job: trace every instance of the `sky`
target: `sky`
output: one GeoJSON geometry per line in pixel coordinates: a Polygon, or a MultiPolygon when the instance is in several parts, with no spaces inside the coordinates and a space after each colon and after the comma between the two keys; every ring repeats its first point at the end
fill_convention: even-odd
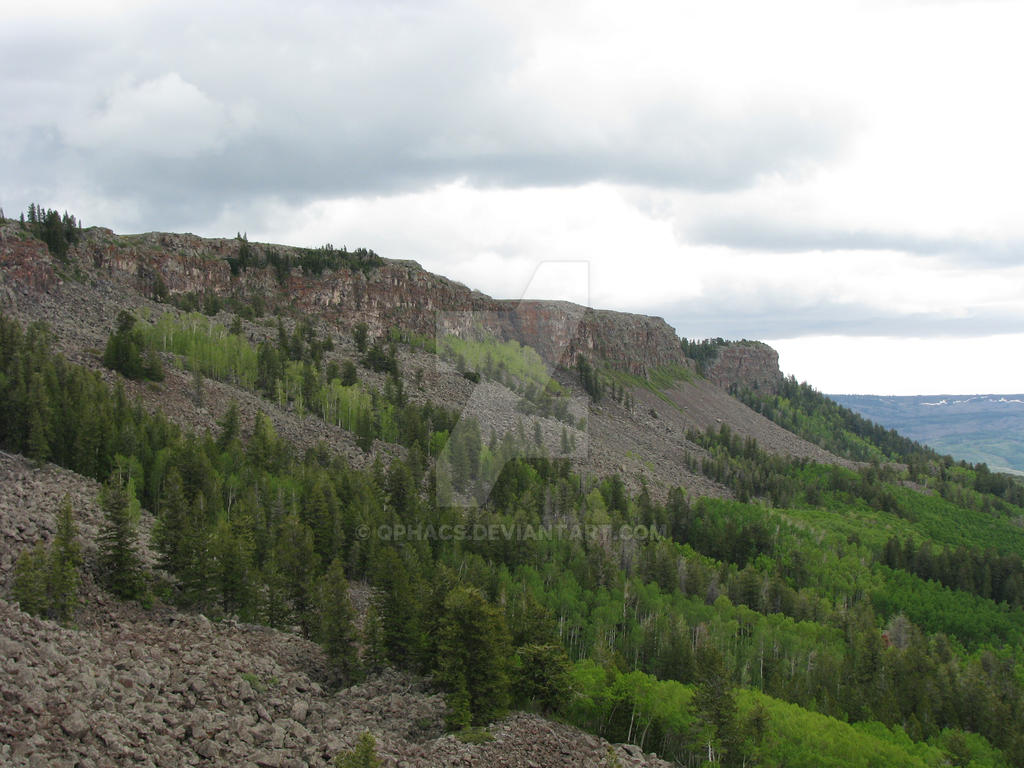
{"type": "Polygon", "coordinates": [[[348,2],[43,1],[6,8],[0,36],[0,204],[10,216],[34,201],[120,232],[175,231],[293,244],[367,246],[386,257],[408,259],[494,296],[582,299],[593,306],[663,316],[682,336],[762,339],[779,350],[781,369],[825,392],[885,394],[1021,393],[1024,389],[1024,142],[1022,4],[1013,2],[558,2],[471,3],[386,0],[348,2]],[[557,264],[587,263],[585,286],[578,270],[557,264]]]}

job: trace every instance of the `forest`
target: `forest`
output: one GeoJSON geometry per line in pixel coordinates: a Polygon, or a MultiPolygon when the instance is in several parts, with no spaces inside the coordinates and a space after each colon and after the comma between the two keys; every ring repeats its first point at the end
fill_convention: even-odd
{"type": "MultiPolygon", "coordinates": [[[[884,459],[853,470],[775,456],[725,427],[688,436],[704,452],[686,461],[735,492],[735,500],[695,498],[679,487],[659,503],[644,489],[630,493],[620,477],[584,477],[558,455],[525,458],[515,435],[487,440],[476,429],[454,430],[456,414],[405,395],[396,350],[401,338],[362,339],[360,358],[344,366],[325,361],[326,340],[301,321],[258,345],[200,315],[164,316],[149,321],[121,317],[102,360],[109,368],[155,380],[158,361],[224,381],[355,433],[367,451],[377,439],[408,447],[408,458],[357,470],[322,446],[299,455],[261,415],[245,439],[235,405],[213,433],[191,434],[128,399],[124,388],[58,355],[49,329],[0,317],[0,447],[102,481],[104,525],[96,577],[114,594],[146,606],[161,600],[217,618],[232,616],[281,628],[296,626],[324,647],[336,685],[351,683],[388,665],[431,675],[446,695],[450,729],[484,726],[511,708],[533,710],[579,725],[614,741],[631,741],[680,764],[763,765],[1024,765],[1024,632],[1021,485],[871,431],[796,389],[774,406],[808,434],[846,441],[851,454],[863,442],[884,459]],[[589,526],[596,536],[389,537],[398,528],[460,526],[476,529],[589,526]],[[439,506],[437,456],[453,434],[462,434],[448,452],[462,490],[495,483],[480,507],[439,506]],[[353,580],[370,584],[374,598],[360,629],[345,595],[353,580]],[[143,569],[138,533],[140,515],[152,515],[158,568],[143,569]],[[364,383],[358,369],[379,366],[387,372],[381,392],[364,383]],[[622,526],[649,530],[648,537],[619,537],[622,526]]],[[[75,511],[66,508],[55,544],[25,553],[18,565],[14,591],[25,609],[73,623],[79,557],[71,542],[75,511]]],[[[452,347],[468,369],[499,374],[501,350],[452,347]]],[[[505,370],[526,385],[530,371],[505,370]]]]}

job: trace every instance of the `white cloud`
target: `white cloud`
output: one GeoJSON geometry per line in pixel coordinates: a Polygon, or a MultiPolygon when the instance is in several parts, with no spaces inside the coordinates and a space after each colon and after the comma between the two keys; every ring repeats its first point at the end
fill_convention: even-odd
{"type": "Polygon", "coordinates": [[[165,158],[183,159],[223,148],[232,123],[228,109],[214,101],[196,86],[184,80],[175,71],[137,84],[118,86],[107,98],[101,107],[80,121],[68,123],[64,128],[64,137],[70,145],[81,150],[97,150],[122,154],[137,153],[165,158]]]}

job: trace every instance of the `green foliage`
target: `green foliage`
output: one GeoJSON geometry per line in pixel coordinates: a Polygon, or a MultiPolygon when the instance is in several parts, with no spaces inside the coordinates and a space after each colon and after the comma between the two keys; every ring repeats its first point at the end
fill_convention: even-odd
{"type": "Polygon", "coordinates": [[[227,258],[232,275],[239,275],[250,269],[272,268],[279,283],[284,285],[293,269],[297,269],[308,275],[320,275],[325,271],[345,269],[368,274],[382,265],[384,260],[371,250],[364,248],[358,248],[350,252],[344,247],[337,249],[329,243],[315,249],[292,248],[282,252],[274,247],[250,243],[245,235],[239,233],[237,237],[237,255],[227,258]]]}
{"type": "Polygon", "coordinates": [[[594,402],[598,401],[603,397],[605,386],[597,372],[585,357],[580,356],[577,361],[577,370],[581,386],[594,402]]]}
{"type": "MultiPolygon", "coordinates": [[[[450,708],[464,711],[464,704],[467,698],[471,722],[477,725],[487,724],[504,714],[509,702],[508,664],[509,656],[509,639],[503,616],[483,596],[478,590],[468,587],[455,587],[444,600],[444,611],[438,630],[438,677],[451,693],[450,708]]],[[[449,725],[465,724],[453,722],[449,725]]]]}
{"type": "Polygon", "coordinates": [[[449,334],[439,340],[438,353],[440,357],[456,364],[460,371],[475,371],[487,378],[499,381],[515,391],[524,390],[529,383],[540,390],[552,385],[555,395],[561,391],[556,382],[551,382],[550,373],[542,358],[532,347],[521,345],[514,340],[503,342],[488,334],[481,333],[479,339],[464,338],[449,334]]]}
{"type": "MultiPolygon", "coordinates": [[[[342,387],[352,387],[358,382],[358,376],[356,366],[351,360],[345,360],[342,366],[339,380],[342,387]]],[[[333,377],[328,377],[330,381],[333,377]]]]}
{"type": "Polygon", "coordinates": [[[348,585],[342,565],[338,559],[334,559],[326,572],[316,581],[311,605],[317,626],[316,638],[323,647],[329,664],[333,672],[342,683],[350,683],[357,679],[359,674],[358,656],[356,650],[356,631],[353,619],[353,611],[348,594],[348,585]]]}
{"type": "Polygon", "coordinates": [[[517,702],[524,706],[534,706],[543,712],[556,712],[572,695],[571,681],[569,675],[570,661],[563,647],[559,645],[530,643],[517,649],[512,673],[514,694],[517,702]]]}
{"type": "Polygon", "coordinates": [[[368,325],[364,322],[359,322],[353,327],[352,334],[355,345],[359,354],[365,354],[367,350],[368,340],[368,325]]]}
{"type": "Polygon", "coordinates": [[[138,550],[136,526],[132,508],[137,502],[129,488],[114,480],[104,485],[100,499],[104,512],[104,522],[99,535],[100,580],[114,594],[124,599],[141,600],[145,595],[146,589],[141,560],[138,550]]]}
{"type": "Polygon", "coordinates": [[[257,377],[257,353],[244,337],[230,333],[228,329],[199,314],[193,313],[180,317],[168,313],[163,315],[153,325],[147,324],[139,330],[138,337],[143,348],[185,356],[191,369],[197,369],[206,376],[238,385],[246,389],[254,389],[257,377]]]}
{"type": "Polygon", "coordinates": [[[40,542],[33,549],[22,552],[15,565],[12,587],[12,596],[26,612],[67,624],[73,620],[78,601],[79,571],[81,560],[70,497],[64,496],[57,514],[57,530],[53,541],[49,547],[40,542]]]}
{"type": "Polygon", "coordinates": [[[335,756],[335,768],[377,768],[381,765],[376,753],[376,742],[372,734],[368,731],[364,731],[353,749],[335,756]]]}
{"type": "Polygon", "coordinates": [[[719,350],[730,343],[720,337],[711,339],[697,340],[681,339],[681,347],[685,356],[694,360],[701,375],[706,376],[710,366],[719,357],[719,350]]]}
{"type": "Polygon", "coordinates": [[[120,311],[117,320],[117,328],[108,339],[103,356],[103,366],[119,372],[130,379],[136,380],[145,379],[155,381],[162,381],[164,377],[161,362],[151,349],[144,357],[141,350],[145,343],[143,336],[135,327],[135,317],[126,311],[120,311]]]}
{"type": "Polygon", "coordinates": [[[55,620],[66,623],[71,621],[78,603],[79,571],[82,561],[70,495],[64,495],[57,514],[57,528],[49,557],[47,585],[48,597],[48,612],[55,620]]]}
{"type": "Polygon", "coordinates": [[[745,764],[744,748],[737,721],[737,711],[732,684],[721,655],[716,649],[702,645],[696,655],[697,677],[698,681],[693,702],[698,720],[704,728],[709,758],[725,766],[745,764]]]}
{"type": "Polygon", "coordinates": [[[481,745],[494,741],[494,737],[487,728],[481,727],[465,727],[460,730],[456,731],[455,735],[458,740],[464,743],[474,745],[481,745]]]}
{"type": "Polygon", "coordinates": [[[568,410],[568,394],[553,378],[543,359],[532,347],[521,345],[516,340],[500,341],[491,335],[476,328],[476,337],[464,338],[449,334],[439,339],[437,343],[438,356],[454,364],[463,376],[476,384],[482,377],[500,383],[520,395],[519,410],[528,415],[551,417],[573,424],[573,419],[568,410]]]}
{"type": "Polygon", "coordinates": [[[362,659],[363,666],[369,673],[378,673],[383,669],[386,663],[386,652],[382,628],[376,606],[372,604],[367,607],[363,622],[362,631],[363,654],[362,659]]]}
{"type": "Polygon", "coordinates": [[[892,430],[877,425],[818,392],[806,383],[799,383],[791,376],[780,383],[776,394],[749,390],[738,392],[737,396],[748,405],[790,431],[841,456],[860,461],[880,461],[891,460],[917,463],[940,458],[934,452],[892,430]]]}
{"type": "MultiPolygon", "coordinates": [[[[485,721],[502,700],[547,710],[617,741],[630,741],[684,763],[706,759],[708,738],[717,755],[741,754],[767,765],[938,765],[946,758],[992,764],[1021,762],[1023,696],[1019,641],[1019,610],[984,597],[1006,598],[1024,548],[1019,511],[979,469],[956,465],[937,467],[930,495],[902,485],[899,470],[882,466],[854,470],[768,456],[755,444],[726,431],[695,437],[707,442],[709,466],[754,501],[694,499],[673,488],[664,500],[630,492],[620,478],[581,478],[566,460],[515,457],[515,435],[486,441],[469,426],[443,459],[467,489],[492,476],[494,490],[480,507],[468,510],[438,508],[429,493],[435,476],[429,464],[454,426],[443,410],[408,404],[395,382],[369,395],[370,436],[390,433],[411,444],[408,460],[360,472],[323,448],[296,455],[260,414],[246,444],[226,417],[218,434],[192,437],[128,400],[123,392],[51,352],[52,337],[40,326],[21,327],[0,316],[0,446],[25,453],[42,436],[49,460],[101,480],[114,473],[127,500],[108,515],[106,550],[137,517],[136,498],[157,516],[154,541],[172,598],[188,607],[323,634],[341,578],[366,580],[374,590],[374,606],[364,626],[366,666],[436,671],[448,692],[450,726],[485,721]],[[392,542],[375,534],[399,525],[517,531],[563,520],[564,536],[415,536],[392,542]],[[658,535],[627,540],[602,533],[650,526],[658,535]],[[570,695],[564,695],[559,646],[572,662],[570,695]],[[709,675],[706,652],[721,659],[709,675]],[[587,536],[585,525],[609,526],[587,536]]],[[[271,346],[280,366],[274,382],[305,403],[310,370],[322,389],[325,368],[314,361],[309,334],[302,329],[271,346]]],[[[41,582],[24,578],[30,600],[41,582]]],[[[351,647],[344,630],[338,647],[351,647]]]]}
{"type": "Polygon", "coordinates": [[[390,347],[386,349],[379,341],[374,341],[372,345],[367,349],[365,354],[361,359],[362,364],[369,369],[379,373],[385,373],[397,377],[398,370],[396,357],[394,348],[390,347]]]}
{"type": "Polygon", "coordinates": [[[19,556],[16,562],[13,576],[12,597],[19,603],[22,610],[37,615],[43,615],[49,610],[48,577],[49,551],[41,541],[33,549],[24,551],[19,556]]]}
{"type": "Polygon", "coordinates": [[[45,208],[34,203],[30,203],[25,221],[28,228],[32,234],[45,242],[50,253],[61,260],[65,260],[70,246],[74,245],[80,240],[81,232],[81,225],[73,215],[69,215],[66,211],[61,215],[58,211],[45,208]]]}
{"type": "Polygon", "coordinates": [[[257,349],[244,338],[198,314],[190,314],[182,319],[166,313],[155,324],[145,326],[138,334],[146,348],[182,355],[187,366],[197,372],[251,390],[257,390],[283,407],[291,406],[301,415],[311,414],[354,433],[361,448],[369,452],[376,438],[410,447],[417,444],[422,454],[429,455],[432,447],[431,434],[449,430],[456,420],[455,413],[430,405],[407,402],[397,374],[397,362],[392,351],[375,344],[367,353],[371,366],[392,374],[382,396],[358,383],[355,367],[349,360],[341,367],[321,366],[323,353],[330,345],[329,339],[317,339],[310,325],[304,321],[297,323],[291,335],[279,324],[277,344],[261,343],[257,349]]]}

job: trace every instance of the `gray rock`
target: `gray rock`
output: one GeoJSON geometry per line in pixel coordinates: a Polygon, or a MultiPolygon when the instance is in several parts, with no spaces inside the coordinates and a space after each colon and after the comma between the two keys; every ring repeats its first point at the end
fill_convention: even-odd
{"type": "Polygon", "coordinates": [[[283,768],[284,755],[279,752],[261,752],[254,755],[252,759],[254,764],[262,768],[283,768]]]}
{"type": "Polygon", "coordinates": [[[196,753],[205,758],[212,759],[218,756],[220,752],[219,748],[215,742],[209,739],[208,739],[201,742],[195,749],[196,753]]]}
{"type": "Polygon", "coordinates": [[[63,729],[71,738],[80,739],[89,729],[89,723],[83,714],[78,710],[74,710],[60,723],[63,729]]]}
{"type": "Polygon", "coordinates": [[[295,702],[292,706],[290,715],[292,719],[299,723],[304,723],[306,719],[309,709],[308,702],[300,699],[295,702]]]}

